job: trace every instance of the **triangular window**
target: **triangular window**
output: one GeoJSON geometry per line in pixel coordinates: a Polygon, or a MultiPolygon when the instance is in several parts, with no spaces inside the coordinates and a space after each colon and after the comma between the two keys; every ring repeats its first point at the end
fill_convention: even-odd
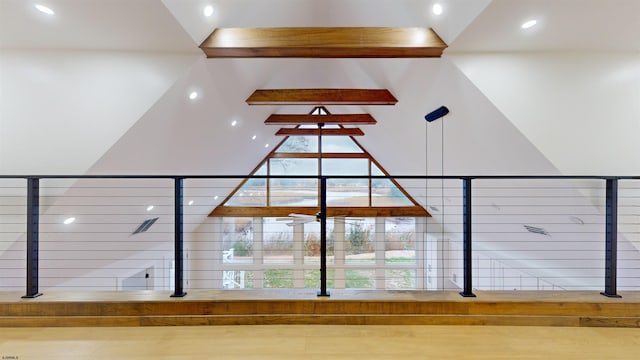
{"type": "MultiPolygon", "coordinates": [[[[241,183],[220,205],[213,210],[210,216],[285,216],[293,212],[314,214],[318,211],[319,201],[319,181],[315,178],[281,178],[281,176],[327,176],[327,198],[328,214],[342,214],[350,216],[430,216],[394,179],[346,178],[341,176],[387,176],[388,174],[374,158],[351,136],[288,136],[268,155],[250,176],[258,175],[279,176],[275,179],[249,178],[241,183]],[[318,151],[318,141],[322,141],[322,155],[318,151]]],[[[311,114],[320,116],[328,114],[323,107],[316,107],[311,114]]],[[[299,128],[317,128],[316,124],[296,127],[299,128]]],[[[328,125],[324,128],[343,128],[339,125],[332,126],[328,125]]]]}

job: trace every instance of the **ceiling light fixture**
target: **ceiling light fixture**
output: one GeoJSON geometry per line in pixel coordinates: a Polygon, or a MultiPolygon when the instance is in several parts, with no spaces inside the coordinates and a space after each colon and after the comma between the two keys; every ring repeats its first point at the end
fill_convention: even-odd
{"type": "Polygon", "coordinates": [[[237,125],[237,121],[235,120],[231,122],[231,126],[236,126],[237,125]]]}
{"type": "Polygon", "coordinates": [[[265,143],[265,148],[268,148],[269,146],[268,142],[266,145],[265,143]]]}
{"type": "Polygon", "coordinates": [[[254,140],[256,140],[257,136],[258,135],[253,135],[251,139],[254,140]]]}
{"type": "Polygon", "coordinates": [[[213,6],[209,5],[207,5],[206,7],[205,5],[203,12],[206,17],[211,17],[214,11],[213,6]]]}
{"type": "Polygon", "coordinates": [[[194,100],[197,98],[199,94],[195,91],[194,91],[189,94],[189,99],[194,100]]]}
{"type": "Polygon", "coordinates": [[[34,7],[41,12],[46,14],[49,15],[54,15],[55,13],[52,9],[43,5],[37,4],[35,4],[34,7]]]}
{"type": "Polygon", "coordinates": [[[445,106],[442,106],[425,115],[424,119],[428,122],[432,122],[443,117],[449,113],[449,109],[445,106]]]}
{"type": "Polygon", "coordinates": [[[522,30],[523,29],[528,29],[536,25],[537,23],[537,21],[535,20],[530,20],[525,22],[521,25],[522,30]]]}
{"type": "Polygon", "coordinates": [[[190,206],[194,204],[194,200],[190,200],[188,203],[189,207],[190,206]]]}
{"type": "Polygon", "coordinates": [[[74,217],[70,217],[65,220],[62,222],[66,225],[68,225],[74,222],[77,219],[74,217]]]}
{"type": "Polygon", "coordinates": [[[154,206],[152,205],[151,205],[147,207],[146,210],[148,212],[152,210],[153,210],[154,206]]]}
{"type": "Polygon", "coordinates": [[[441,15],[443,12],[443,8],[441,4],[437,3],[435,4],[434,4],[432,8],[432,12],[436,15],[441,15]]]}
{"type": "Polygon", "coordinates": [[[214,200],[216,200],[220,197],[216,195],[215,197],[214,195],[214,200]]]}

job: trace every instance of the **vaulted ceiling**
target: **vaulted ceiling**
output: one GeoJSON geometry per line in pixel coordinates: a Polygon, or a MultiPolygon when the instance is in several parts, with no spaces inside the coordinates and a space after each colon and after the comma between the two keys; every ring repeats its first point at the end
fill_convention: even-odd
{"type": "Polygon", "coordinates": [[[639,145],[633,134],[640,133],[640,61],[640,3],[633,0],[619,0],[603,3],[597,0],[495,1],[446,0],[442,16],[433,15],[430,0],[330,0],[321,2],[308,0],[137,0],[51,0],[43,1],[1,0],[0,5],[0,173],[221,173],[246,174],[269,150],[264,144],[277,142],[272,129],[264,126],[261,121],[281,107],[249,108],[243,101],[256,88],[302,88],[306,87],[387,88],[400,100],[394,108],[342,107],[333,112],[350,113],[369,112],[381,122],[362,139],[363,144],[395,174],[422,174],[430,162],[429,173],[507,173],[630,174],[640,172],[639,145]],[[442,59],[206,59],[197,46],[217,27],[289,27],[293,26],[371,26],[432,27],[449,46],[442,59]],[[444,103],[452,110],[443,131],[435,123],[427,141],[422,116],[444,103]],[[57,13],[51,17],[34,9],[35,2],[51,7],[57,13]],[[521,22],[536,18],[539,25],[527,30],[520,29],[521,22]],[[202,11],[205,5],[213,5],[213,16],[205,17],[202,11]],[[573,138],[573,151],[566,152],[565,139],[573,138]],[[194,90],[200,94],[194,101],[187,96],[194,90]],[[394,161],[410,154],[412,161],[394,161]]]}

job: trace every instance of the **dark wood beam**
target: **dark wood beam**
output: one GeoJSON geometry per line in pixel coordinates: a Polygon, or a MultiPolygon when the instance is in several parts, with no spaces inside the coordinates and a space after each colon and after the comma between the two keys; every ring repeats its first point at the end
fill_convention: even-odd
{"type": "Polygon", "coordinates": [[[397,100],[387,89],[258,89],[246,100],[247,104],[252,105],[395,105],[397,100]]]}
{"type": "Polygon", "coordinates": [[[292,57],[315,58],[419,58],[440,57],[447,46],[444,42],[432,29],[416,27],[407,28],[385,27],[299,27],[295,28],[216,28],[200,46],[208,58],[231,57],[292,57]]]}
{"type": "MultiPolygon", "coordinates": [[[[431,215],[423,208],[419,206],[399,207],[334,207],[328,206],[327,211],[327,217],[430,217],[431,215]]],[[[251,216],[274,217],[285,217],[292,213],[300,214],[313,215],[318,214],[319,208],[315,207],[246,207],[224,206],[217,206],[209,215],[210,217],[223,216],[234,216],[247,217],[251,216]]]]}
{"type": "MultiPolygon", "coordinates": [[[[320,136],[320,129],[298,128],[282,128],[277,131],[275,135],[280,136],[320,136]]],[[[365,136],[361,129],[357,128],[340,128],[338,129],[323,129],[321,134],[324,136],[365,136]]]]}
{"type": "MultiPolygon", "coordinates": [[[[323,152],[322,156],[323,158],[340,159],[368,159],[370,158],[368,154],[363,152],[361,153],[331,153],[323,152]]],[[[298,153],[280,152],[272,154],[271,158],[314,158],[316,159],[320,157],[320,154],[316,152],[312,153],[298,153]]]]}
{"type": "Polygon", "coordinates": [[[316,124],[320,123],[329,124],[340,124],[345,125],[352,124],[365,125],[376,124],[377,122],[370,114],[339,114],[335,115],[331,114],[329,115],[289,114],[272,114],[263,122],[268,125],[288,125],[311,124],[316,124]]]}

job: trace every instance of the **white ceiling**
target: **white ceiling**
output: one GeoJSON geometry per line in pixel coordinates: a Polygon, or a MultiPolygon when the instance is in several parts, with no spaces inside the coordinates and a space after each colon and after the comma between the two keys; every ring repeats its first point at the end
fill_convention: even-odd
{"type": "Polygon", "coordinates": [[[578,51],[601,52],[640,52],[640,2],[635,0],[494,0],[452,45],[452,50],[466,52],[574,52],[578,51]],[[537,19],[537,27],[526,30],[520,29],[520,25],[530,19],[537,19]]]}
{"type": "Polygon", "coordinates": [[[640,51],[640,2],[633,0],[470,0],[233,0],[35,0],[1,0],[0,5],[0,49],[91,49],[141,51],[195,52],[194,43],[199,44],[216,27],[330,26],[432,26],[455,51],[503,52],[526,51],[640,51]],[[529,31],[519,30],[519,25],[528,19],[537,19],[539,25],[529,31]],[[44,4],[55,10],[55,16],[48,16],[36,10],[33,4],[44,4]],[[431,14],[430,7],[436,1],[444,5],[444,14],[438,17],[431,14]],[[205,17],[201,9],[207,4],[214,5],[214,16],[205,17]]]}
{"type": "Polygon", "coordinates": [[[1,0],[0,5],[0,49],[46,49],[144,51],[169,52],[195,52],[194,45],[187,34],[175,20],[170,12],[158,0],[46,0],[42,1],[22,0],[1,0]],[[34,4],[42,4],[56,11],[54,16],[45,15],[34,8],[34,4]]]}
{"type": "MultiPolygon", "coordinates": [[[[575,173],[617,171],[625,174],[640,170],[636,164],[611,166],[611,158],[585,140],[575,150],[591,160],[576,166],[551,143],[572,136],[574,124],[554,128],[553,137],[545,133],[528,114],[545,107],[530,101],[549,101],[545,87],[538,87],[519,96],[512,69],[550,75],[543,82],[557,81],[564,93],[574,91],[573,102],[556,101],[544,116],[551,123],[567,122],[577,103],[595,106],[578,114],[605,112],[606,103],[616,104],[615,124],[606,135],[607,142],[640,115],[640,96],[633,95],[640,87],[640,67],[632,65],[638,60],[640,2],[633,0],[602,1],[598,0],[443,0],[444,14],[438,17],[431,13],[432,0],[136,0],[40,0],[57,13],[51,17],[36,11],[33,0],[1,0],[0,7],[0,173],[82,173],[86,171],[152,173],[225,171],[244,173],[269,151],[263,144],[275,142],[274,129],[261,125],[268,113],[291,111],[280,107],[248,108],[243,101],[257,87],[386,87],[400,100],[396,107],[334,108],[334,112],[370,111],[380,123],[364,130],[368,135],[362,141],[374,155],[394,159],[423,148],[422,115],[445,103],[452,110],[449,121],[486,121],[480,128],[491,138],[472,136],[474,148],[493,149],[489,152],[473,151],[475,158],[468,158],[459,141],[448,142],[447,165],[453,172],[554,172],[575,173]],[[205,60],[196,45],[218,26],[432,26],[450,46],[442,60],[273,59],[205,60]],[[506,65],[490,60],[489,65],[477,60],[495,51],[501,60],[515,54],[530,56],[613,52],[631,54],[610,64],[626,82],[622,88],[592,81],[594,71],[608,65],[598,61],[572,72],[571,79],[590,79],[579,83],[555,75],[564,71],[553,58],[541,68],[536,60],[506,65]],[[169,113],[172,121],[191,124],[179,129],[186,134],[169,142],[157,134],[169,113]],[[516,133],[498,138],[497,132],[485,125],[492,121],[505,129],[513,127],[516,133]],[[528,18],[537,18],[539,25],[525,32],[518,26],[528,18]],[[197,101],[189,102],[185,96],[196,88],[203,92],[197,101]],[[232,165],[214,150],[223,148],[235,158],[232,165]],[[214,5],[214,15],[206,18],[201,11],[206,4],[214,5]],[[259,135],[260,146],[243,143],[254,134],[259,135]],[[49,150],[46,155],[32,151],[34,142],[49,150]],[[45,118],[49,131],[34,131],[45,118]],[[522,146],[518,152],[504,152],[504,147],[522,146]],[[227,125],[235,119],[242,125],[233,129],[227,125]],[[586,95],[580,90],[591,84],[592,91],[586,95]],[[140,156],[132,156],[128,141],[140,156]],[[115,159],[106,151],[123,154],[115,159]],[[530,161],[542,153],[541,162],[530,161]],[[19,156],[8,153],[17,147],[19,156]],[[505,163],[501,156],[514,158],[505,163]]],[[[402,173],[424,173],[424,161],[419,158],[411,164],[386,164],[390,171],[402,173]]],[[[447,137],[461,138],[472,135],[468,128],[452,126],[447,137]]],[[[640,145],[626,137],[616,149],[635,149],[640,145]]],[[[593,123],[589,136],[603,132],[593,123]]]]}

